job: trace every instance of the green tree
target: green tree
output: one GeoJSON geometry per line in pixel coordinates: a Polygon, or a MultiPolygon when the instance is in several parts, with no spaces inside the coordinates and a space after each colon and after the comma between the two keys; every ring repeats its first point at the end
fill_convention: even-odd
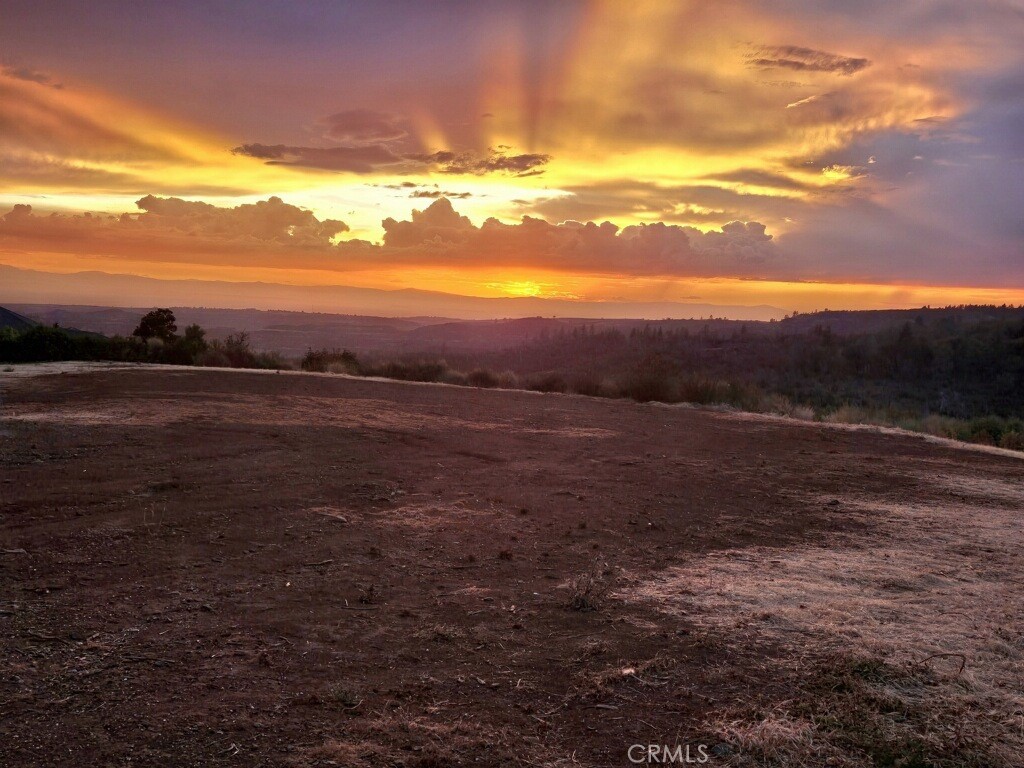
{"type": "Polygon", "coordinates": [[[132,334],[145,340],[155,337],[167,342],[173,341],[177,330],[176,319],[172,311],[167,308],[159,308],[151,311],[142,317],[138,326],[132,334]]]}
{"type": "Polygon", "coordinates": [[[198,324],[192,324],[187,326],[181,341],[183,346],[194,359],[207,350],[208,345],[205,339],[205,330],[201,328],[198,324]]]}
{"type": "Polygon", "coordinates": [[[209,347],[205,339],[205,331],[195,323],[186,327],[183,335],[175,338],[171,343],[166,345],[162,354],[163,361],[171,364],[188,365],[196,364],[209,347]]]}

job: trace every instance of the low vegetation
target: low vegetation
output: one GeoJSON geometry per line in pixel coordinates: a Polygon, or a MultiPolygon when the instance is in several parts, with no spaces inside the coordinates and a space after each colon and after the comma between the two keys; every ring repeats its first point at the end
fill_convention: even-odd
{"type": "Polygon", "coordinates": [[[1024,495],[1018,458],[955,450],[906,438],[744,418],[583,398],[340,381],[327,375],[168,375],[167,369],[117,367],[74,376],[26,375],[4,379],[0,492],[13,534],[1,561],[14,599],[0,604],[4,627],[0,655],[27,695],[8,696],[1,764],[34,764],[73,745],[85,764],[126,764],[140,754],[193,765],[330,764],[357,766],[627,766],[630,744],[706,746],[711,767],[1012,768],[1023,753],[1024,553],[1019,544],[1024,495]],[[140,729],[138,701],[150,701],[161,722],[140,729]],[[69,698],[66,728],[52,729],[54,705],[69,698]],[[66,587],[77,572],[88,572],[87,593],[66,587]]]}
{"type": "Polygon", "coordinates": [[[993,307],[988,315],[974,307],[922,312],[911,323],[838,334],[822,324],[790,330],[792,322],[773,332],[747,330],[745,324],[708,324],[697,333],[686,327],[663,328],[656,322],[628,333],[585,326],[542,336],[508,350],[430,358],[378,360],[360,364],[359,371],[365,375],[486,387],[504,387],[672,404],[688,403],[832,422],[898,427],[943,437],[1019,450],[1024,449],[1024,320],[1014,308],[993,307]]]}
{"type": "Polygon", "coordinates": [[[346,350],[339,351],[315,350],[310,349],[301,361],[300,366],[301,370],[305,371],[327,373],[358,373],[358,360],[354,354],[346,350]]]}
{"type": "Polygon", "coordinates": [[[709,323],[697,332],[686,326],[663,327],[655,323],[628,332],[584,326],[540,336],[510,349],[472,354],[361,359],[349,350],[310,349],[301,360],[289,362],[276,353],[253,350],[245,332],[210,341],[199,325],[188,325],[180,335],[172,311],[160,308],[146,314],[131,337],[111,337],[39,325],[23,331],[0,329],[0,362],[13,363],[67,360],[98,360],[244,368],[288,369],[486,388],[520,389],[652,402],[717,406],[831,422],[890,426],[1015,450],[1024,450],[1024,320],[1014,308],[993,307],[988,315],[974,307],[926,312],[901,325],[839,333],[824,325],[778,324],[774,331],[748,331],[746,325],[709,323]]]}
{"type": "Polygon", "coordinates": [[[207,340],[205,331],[198,325],[189,325],[179,336],[174,314],[168,309],[156,309],[142,317],[138,326],[131,337],[107,337],[97,334],[39,325],[20,332],[8,328],[0,329],[0,361],[14,363],[79,360],[94,361],[139,362],[216,367],[279,369],[291,367],[277,353],[253,351],[247,333],[232,334],[223,339],[207,340]]]}
{"type": "Polygon", "coordinates": [[[569,582],[570,596],[568,606],[571,610],[583,612],[598,611],[614,585],[614,571],[606,565],[596,566],[591,570],[575,577],[569,582]]]}

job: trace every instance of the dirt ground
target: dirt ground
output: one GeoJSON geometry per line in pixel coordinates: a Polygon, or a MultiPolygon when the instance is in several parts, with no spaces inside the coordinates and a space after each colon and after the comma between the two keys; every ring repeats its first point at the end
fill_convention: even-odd
{"type": "Polygon", "coordinates": [[[1024,765],[1024,553],[1024,460],[906,435],[712,411],[559,395],[446,387],[284,373],[78,366],[16,369],[0,378],[0,766],[629,766],[630,745],[689,745],[693,761],[708,753],[708,765],[1024,765]]]}

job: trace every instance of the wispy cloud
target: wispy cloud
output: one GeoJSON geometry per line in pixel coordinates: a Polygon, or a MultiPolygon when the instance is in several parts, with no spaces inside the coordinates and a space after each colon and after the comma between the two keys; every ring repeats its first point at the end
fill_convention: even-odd
{"type": "Polygon", "coordinates": [[[814,49],[795,46],[763,46],[749,57],[750,66],[765,69],[779,68],[803,72],[826,72],[849,76],[866,69],[871,63],[869,59],[861,57],[851,57],[814,49]]]}
{"type": "Polygon", "coordinates": [[[272,165],[289,165],[321,170],[367,174],[384,171],[403,174],[431,171],[455,175],[508,175],[521,177],[542,172],[542,167],[550,161],[551,155],[537,153],[511,154],[494,149],[485,154],[444,150],[430,153],[397,153],[393,148],[383,144],[371,144],[356,146],[340,146],[323,148],[281,145],[267,145],[255,143],[241,145],[232,149],[231,153],[258,159],[272,165]]]}
{"type": "Polygon", "coordinates": [[[0,67],[0,72],[9,77],[49,86],[56,89],[63,89],[63,84],[54,80],[52,76],[44,72],[27,67],[21,66],[17,67],[13,66],[0,67]]]}

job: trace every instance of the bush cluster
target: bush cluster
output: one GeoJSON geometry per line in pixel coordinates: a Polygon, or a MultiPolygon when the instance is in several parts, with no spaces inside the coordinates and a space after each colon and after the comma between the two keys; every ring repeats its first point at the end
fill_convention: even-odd
{"type": "MultiPolygon", "coordinates": [[[[582,328],[533,340],[516,348],[463,358],[455,368],[444,359],[417,358],[364,361],[348,350],[309,349],[299,364],[302,370],[486,388],[520,389],[652,402],[725,406],[810,419],[894,426],[956,439],[1024,451],[1024,323],[1014,313],[994,308],[995,318],[960,324],[955,313],[879,331],[840,336],[818,325],[796,334],[753,334],[741,329],[726,336],[708,329],[693,335],[684,328],[667,332],[658,327],[633,330],[630,334],[582,328]]],[[[38,325],[26,331],[0,330],[0,362],[17,363],[68,360],[101,360],[270,369],[291,367],[278,354],[254,351],[245,332],[208,342],[203,328],[191,324],[179,336],[174,314],[167,308],[145,314],[132,337],[109,337],[38,325]]]]}
{"type": "Polygon", "coordinates": [[[223,340],[207,341],[205,331],[198,325],[189,325],[179,336],[173,313],[168,309],[158,309],[145,315],[131,337],[107,337],[97,334],[39,325],[19,333],[9,329],[0,329],[0,362],[20,363],[77,360],[95,361],[140,362],[217,367],[280,369],[291,367],[276,353],[252,351],[247,333],[232,334],[223,340]]]}
{"type": "Polygon", "coordinates": [[[302,371],[359,374],[359,365],[356,355],[347,350],[336,350],[330,351],[326,349],[317,350],[309,349],[299,365],[302,371]]]}

